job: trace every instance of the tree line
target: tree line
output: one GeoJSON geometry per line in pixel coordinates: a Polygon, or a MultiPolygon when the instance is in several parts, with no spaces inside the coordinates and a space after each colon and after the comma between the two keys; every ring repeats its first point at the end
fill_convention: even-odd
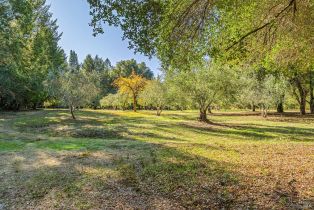
{"type": "Polygon", "coordinates": [[[114,68],[108,58],[104,60],[98,56],[87,55],[81,64],[75,51],[70,51],[68,59],[63,49],[57,44],[63,34],[58,34],[58,28],[57,21],[53,19],[45,0],[5,0],[0,2],[0,109],[5,110],[14,110],[33,109],[46,106],[54,107],[59,106],[69,106],[69,100],[76,104],[71,105],[72,108],[83,105],[93,108],[99,107],[99,100],[107,94],[116,92],[116,87],[112,84],[114,80],[120,76],[129,76],[133,70],[138,73],[149,79],[153,77],[152,71],[147,67],[145,63],[138,63],[134,60],[129,60],[118,62],[114,68]]]}
{"type": "MultiPolygon", "coordinates": [[[[119,84],[124,82],[128,82],[128,77],[131,77],[135,75],[142,75],[138,78],[145,78],[146,80],[153,79],[153,72],[148,68],[144,62],[138,64],[135,59],[121,61],[116,64],[117,65],[113,67],[109,59],[104,60],[97,55],[93,58],[90,54],[86,56],[82,64],[79,63],[77,54],[73,51],[70,51],[70,55],[65,68],[57,74],[52,75],[48,80],[48,90],[50,98],[44,102],[44,107],[61,107],[65,106],[69,108],[73,119],[75,119],[74,111],[79,108],[91,108],[95,109],[100,108],[101,99],[107,95],[114,94],[117,92],[119,84]]],[[[136,110],[136,97],[135,100],[135,106],[133,106],[136,110]]],[[[122,93],[120,96],[123,97],[122,93]]]]}
{"type": "Polygon", "coordinates": [[[49,7],[46,5],[44,0],[4,0],[0,2],[0,95],[0,109],[18,110],[22,108],[34,108],[44,101],[48,97],[44,82],[47,78],[49,74],[54,74],[64,67],[64,62],[65,56],[64,51],[57,45],[61,35],[58,33],[56,20],[52,20],[52,15],[49,11],[49,7]]]}
{"type": "Polygon", "coordinates": [[[269,109],[275,109],[279,112],[283,112],[285,108],[299,108],[301,114],[305,114],[307,105],[314,114],[314,80],[313,71],[314,61],[313,52],[314,40],[313,3],[307,0],[225,1],[200,0],[140,1],[126,0],[121,2],[89,0],[92,18],[91,25],[94,29],[94,35],[104,32],[103,23],[120,27],[124,33],[124,37],[130,40],[130,48],[149,56],[158,56],[162,65],[162,74],[156,77],[145,63],[138,63],[134,60],[119,61],[114,67],[109,60],[96,56],[87,55],[81,64],[75,51],[70,51],[68,58],[58,43],[62,34],[58,33],[57,21],[53,19],[45,0],[5,0],[0,2],[0,108],[8,110],[35,109],[39,107],[69,107],[73,118],[75,109],[86,107],[90,108],[137,109],[155,109],[159,116],[164,109],[199,109],[199,120],[207,121],[208,112],[215,108],[251,108],[254,112],[258,107],[266,118],[269,109]]]}

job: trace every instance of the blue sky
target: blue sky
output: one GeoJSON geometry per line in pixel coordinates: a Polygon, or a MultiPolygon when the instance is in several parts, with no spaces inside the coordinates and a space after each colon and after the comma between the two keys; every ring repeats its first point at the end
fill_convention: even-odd
{"type": "Polygon", "coordinates": [[[105,28],[105,33],[101,34],[96,37],[92,36],[92,28],[87,24],[90,22],[91,18],[89,14],[89,6],[86,0],[47,0],[47,4],[51,6],[50,10],[53,14],[53,18],[58,20],[59,32],[63,32],[63,34],[59,44],[65,51],[68,55],[71,49],[76,51],[79,57],[81,63],[87,54],[96,55],[96,54],[104,58],[109,58],[113,65],[120,60],[132,59],[133,58],[140,62],[144,61],[156,75],[158,74],[160,65],[158,60],[154,58],[150,60],[149,58],[140,54],[134,54],[134,52],[128,49],[128,41],[126,40],[122,41],[122,32],[119,28],[109,27],[105,28]]]}

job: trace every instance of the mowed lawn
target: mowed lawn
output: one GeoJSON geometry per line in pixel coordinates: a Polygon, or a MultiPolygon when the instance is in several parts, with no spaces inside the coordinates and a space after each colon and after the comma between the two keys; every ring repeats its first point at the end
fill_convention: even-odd
{"type": "Polygon", "coordinates": [[[67,110],[43,110],[24,112],[0,112],[0,209],[207,209],[314,209],[314,116],[301,117],[296,114],[272,115],[265,119],[254,113],[242,112],[226,112],[216,113],[208,118],[214,123],[206,124],[197,121],[198,111],[166,111],[158,118],[153,111],[140,111],[136,113],[129,111],[119,111],[87,110],[76,112],[78,120],[72,120],[67,110]]]}

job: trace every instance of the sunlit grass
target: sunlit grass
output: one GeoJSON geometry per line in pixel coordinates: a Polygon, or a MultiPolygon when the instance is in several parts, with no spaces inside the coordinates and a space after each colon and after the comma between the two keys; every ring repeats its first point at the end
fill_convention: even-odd
{"type": "Polygon", "coordinates": [[[303,118],[296,115],[271,115],[265,119],[257,114],[239,111],[223,111],[209,116],[212,124],[197,122],[198,111],[164,111],[160,117],[156,116],[154,111],[140,111],[136,113],[129,111],[97,110],[81,110],[76,113],[78,120],[72,120],[67,110],[45,110],[34,112],[6,113],[0,119],[0,146],[1,164],[0,177],[3,181],[0,185],[0,202],[9,207],[24,208],[25,203],[29,203],[35,208],[80,208],[85,209],[118,207],[120,205],[139,208],[139,203],[145,203],[145,208],[155,208],[153,200],[157,199],[166,208],[176,207],[193,208],[240,208],[244,207],[261,208],[287,208],[296,203],[303,208],[312,204],[310,199],[313,195],[314,131],[314,116],[303,118]],[[135,203],[125,203],[131,195],[135,203]],[[20,193],[19,199],[13,196],[16,192],[20,193]],[[15,161],[17,156],[19,161],[15,161]]]}

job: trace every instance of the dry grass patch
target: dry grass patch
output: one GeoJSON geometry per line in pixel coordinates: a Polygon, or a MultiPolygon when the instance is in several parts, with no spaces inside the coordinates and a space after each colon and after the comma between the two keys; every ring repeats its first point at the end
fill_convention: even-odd
{"type": "Polygon", "coordinates": [[[303,119],[290,113],[286,116],[271,115],[266,119],[251,113],[221,113],[210,115],[212,124],[199,123],[196,119],[197,113],[192,111],[184,112],[165,111],[161,117],[156,117],[153,112],[147,111],[136,113],[125,111],[79,111],[77,121],[71,120],[65,110],[48,110],[23,113],[6,113],[0,120],[0,203],[8,209],[158,209],[308,209],[314,208],[314,120],[311,115],[303,119]]]}

